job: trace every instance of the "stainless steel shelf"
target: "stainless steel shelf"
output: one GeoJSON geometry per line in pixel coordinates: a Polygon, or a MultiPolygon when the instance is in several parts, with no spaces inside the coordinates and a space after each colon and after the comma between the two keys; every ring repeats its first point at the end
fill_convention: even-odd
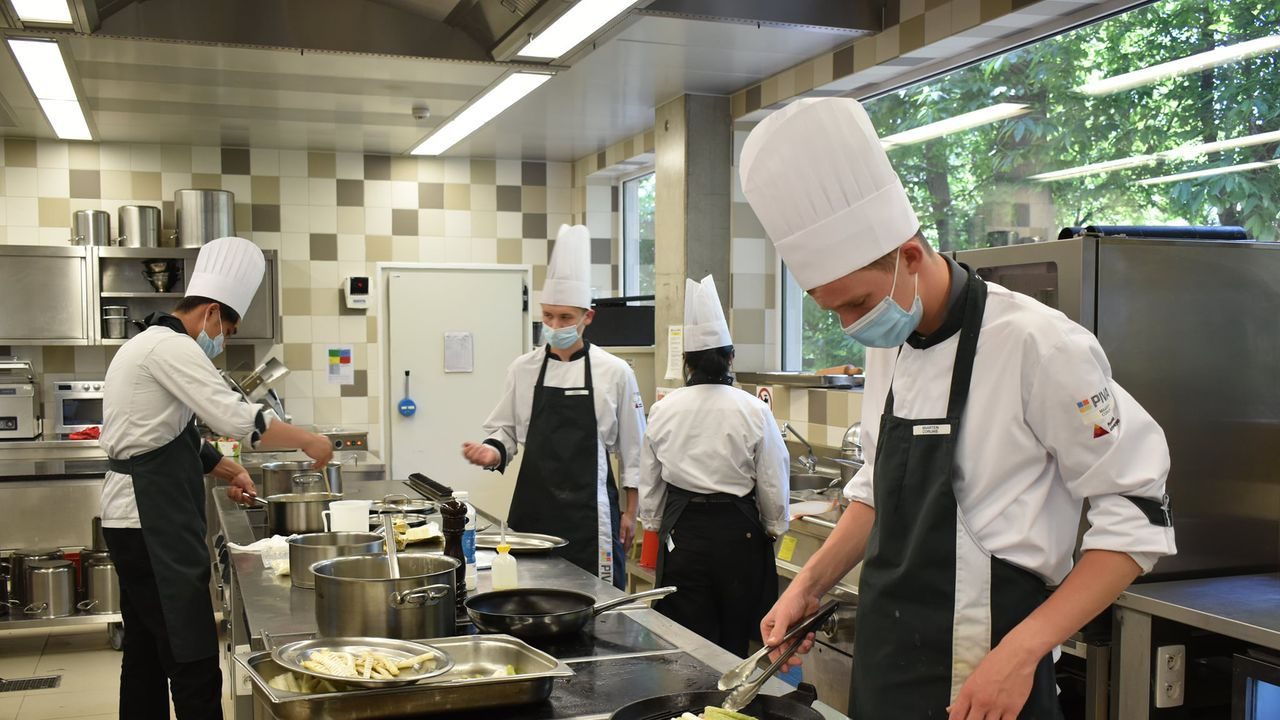
{"type": "Polygon", "coordinates": [[[11,615],[7,618],[0,618],[0,632],[9,630],[48,629],[62,627],[102,625],[122,622],[122,615],[118,613],[106,614],[98,614],[79,613],[65,617],[46,619],[30,619],[23,617],[19,619],[11,615]]]}
{"type": "Polygon", "coordinates": [[[735,376],[739,383],[755,385],[779,385],[814,388],[837,389],[861,388],[864,383],[864,375],[819,375],[810,373],[788,372],[736,372],[735,376]]]}
{"type": "Polygon", "coordinates": [[[179,298],[184,296],[183,292],[121,292],[107,291],[99,294],[103,298],[179,298]]]}

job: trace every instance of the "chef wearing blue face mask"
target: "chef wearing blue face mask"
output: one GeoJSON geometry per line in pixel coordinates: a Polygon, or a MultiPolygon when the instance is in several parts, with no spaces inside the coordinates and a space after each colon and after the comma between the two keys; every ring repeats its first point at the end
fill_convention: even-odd
{"type": "Polygon", "coordinates": [[[503,396],[483,426],[490,435],[481,443],[464,443],[463,454],[473,464],[502,473],[522,445],[524,452],[508,515],[509,526],[514,530],[555,535],[570,541],[559,554],[582,568],[622,589],[625,585],[625,548],[631,544],[635,529],[641,448],[645,428],[644,409],[635,376],[628,364],[582,338],[592,319],[590,281],[590,237],[585,226],[561,226],[541,293],[543,336],[547,346],[518,357],[508,369],[503,396]],[[626,503],[624,508],[607,454],[616,454],[626,503]]]}
{"type": "Polygon", "coordinates": [[[1056,720],[1060,717],[1051,658],[1056,647],[1111,604],[1130,582],[1176,548],[1164,487],[1170,459],[1163,432],[1148,413],[1113,378],[1098,339],[1054,309],[977,277],[976,273],[933,251],[921,235],[916,215],[864,109],[853,99],[800,100],[762,120],[744,144],[740,164],[743,192],[801,287],[822,307],[838,314],[847,334],[868,347],[861,435],[867,462],[844,489],[851,503],[823,547],[809,560],[760,625],[765,643],[777,645],[789,627],[817,609],[822,595],[861,562],[850,715],[856,720],[946,718],[953,720],[1056,720]],[[1073,557],[1082,505],[1088,500],[1088,526],[1078,563],[1073,557]]]}
{"type": "Polygon", "coordinates": [[[147,720],[170,717],[170,694],[178,720],[221,717],[221,687],[216,627],[209,590],[210,568],[206,544],[204,474],[229,482],[228,496],[242,502],[256,494],[254,484],[241,466],[222,456],[197,433],[195,417],[218,433],[255,446],[301,449],[321,467],[333,456],[328,439],[286,424],[265,407],[247,402],[227,386],[212,363],[236,328],[261,282],[266,264],[262,253],[250,240],[227,236],[202,246],[184,296],[173,312],[148,317],[148,328],[122,345],[105,375],[101,445],[110,460],[101,500],[102,530],[119,578],[125,636],[122,659],[119,717],[147,720]]]}

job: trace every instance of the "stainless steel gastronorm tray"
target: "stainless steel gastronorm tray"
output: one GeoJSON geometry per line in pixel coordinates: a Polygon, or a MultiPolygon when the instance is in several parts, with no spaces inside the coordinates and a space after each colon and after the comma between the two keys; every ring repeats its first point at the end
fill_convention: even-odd
{"type": "Polygon", "coordinates": [[[567,665],[513,637],[502,635],[439,637],[425,642],[449,655],[454,664],[449,672],[418,684],[385,689],[355,689],[330,693],[305,694],[282,691],[268,686],[271,679],[288,670],[275,662],[269,651],[237,656],[235,660],[248,674],[255,696],[278,720],[355,720],[359,718],[395,718],[509,706],[539,702],[549,697],[555,679],[575,675],[567,665]],[[490,675],[508,665],[515,666],[516,676],[467,678],[476,675],[490,675]]]}

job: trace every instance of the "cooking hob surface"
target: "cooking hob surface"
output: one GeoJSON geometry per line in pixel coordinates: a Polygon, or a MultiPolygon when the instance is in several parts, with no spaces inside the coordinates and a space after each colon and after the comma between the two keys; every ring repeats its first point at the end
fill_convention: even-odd
{"type": "MultiPolygon", "coordinates": [[[[544,720],[607,715],[632,702],[656,696],[693,691],[714,690],[719,673],[683,651],[642,657],[616,658],[576,662],[571,664],[576,676],[556,680],[550,699],[541,704],[501,709],[501,717],[507,720],[544,720]]],[[[440,720],[475,720],[498,717],[493,710],[469,713],[442,715],[440,720]]]]}
{"type": "MultiPolygon", "coordinates": [[[[596,617],[582,632],[570,637],[552,641],[528,642],[532,646],[566,662],[586,658],[602,658],[630,654],[674,650],[676,646],[658,636],[638,622],[621,612],[606,612],[596,617]]],[[[458,630],[460,634],[477,632],[473,624],[459,624],[458,630]]]]}

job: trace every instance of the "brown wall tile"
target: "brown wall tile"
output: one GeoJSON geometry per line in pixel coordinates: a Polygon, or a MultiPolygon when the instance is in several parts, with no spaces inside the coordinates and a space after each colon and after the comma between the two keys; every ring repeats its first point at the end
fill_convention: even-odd
{"type": "Polygon", "coordinates": [[[334,153],[322,152],[308,152],[308,177],[315,178],[336,178],[336,156],[334,153]]]}
{"type": "Polygon", "coordinates": [[[180,146],[166,145],[161,147],[161,168],[162,172],[181,173],[188,173],[192,171],[192,149],[188,146],[180,146]]]}
{"type": "MultiPolygon", "coordinates": [[[[827,414],[828,406],[821,394],[811,390],[809,392],[808,407],[808,424],[827,425],[827,414]]],[[[816,442],[822,438],[812,438],[811,441],[816,442]]]]}
{"type": "Polygon", "coordinates": [[[489,159],[472,159],[470,163],[470,183],[474,185],[496,185],[496,161],[489,159]]]}
{"type": "Polygon", "coordinates": [[[253,231],[274,232],[281,232],[281,217],[280,206],[276,204],[262,204],[254,203],[251,207],[251,227],[253,231]]]}
{"type": "Polygon", "coordinates": [[[161,201],[161,174],[157,172],[145,172],[133,171],[132,176],[132,194],[134,200],[143,201],[161,201]]]}
{"type": "Polygon", "coordinates": [[[546,164],[541,162],[522,162],[522,185],[527,186],[545,186],[547,182],[547,173],[546,164]]]}
{"type": "Polygon", "coordinates": [[[419,207],[422,209],[443,209],[445,206],[445,193],[444,184],[440,183],[424,182],[419,183],[419,207]]]}
{"type": "Polygon", "coordinates": [[[71,169],[69,175],[70,197],[80,199],[97,199],[101,198],[100,179],[100,172],[96,170],[83,170],[71,169]]]}
{"type": "Polygon", "coordinates": [[[417,236],[419,233],[418,222],[418,211],[415,209],[402,209],[398,208],[392,210],[392,232],[393,236],[417,236]]]}
{"type": "Polygon", "coordinates": [[[282,293],[282,314],[288,316],[305,316],[311,314],[311,288],[283,288],[282,293]]]}
{"type": "Polygon", "coordinates": [[[222,189],[222,185],[221,176],[216,174],[192,174],[192,180],[191,189],[222,189]]]}
{"type": "Polygon", "coordinates": [[[366,241],[365,255],[368,262],[388,262],[392,260],[392,241],[390,236],[367,236],[366,241]]]}
{"type": "Polygon", "coordinates": [[[984,22],[1001,17],[1012,11],[1012,4],[1011,0],[981,0],[980,13],[980,20],[984,22]]]}
{"type": "Polygon", "coordinates": [[[377,155],[364,155],[364,180],[391,180],[391,159],[389,156],[377,155]]]}
{"type": "Polygon", "coordinates": [[[251,199],[256,204],[280,204],[279,178],[275,176],[253,176],[251,180],[251,199]]]}
{"type": "Polygon", "coordinates": [[[4,159],[4,165],[10,167],[37,167],[37,149],[36,140],[16,138],[5,138],[4,143],[5,152],[4,159]]]}
{"type": "Polygon", "coordinates": [[[451,184],[444,185],[444,209],[449,210],[470,210],[470,185],[464,184],[451,184]]]}
{"type": "Polygon", "coordinates": [[[522,189],[518,186],[497,186],[496,190],[497,196],[497,211],[502,212],[518,212],[522,211],[522,189]]]}
{"type": "Polygon", "coordinates": [[[337,261],[337,239],[336,234],[310,234],[310,259],[313,261],[337,261]]]}
{"type": "Polygon", "coordinates": [[[283,361],[286,366],[292,370],[297,371],[307,371],[312,369],[312,343],[285,343],[283,346],[283,352],[284,356],[283,361]]]}
{"type": "Polygon", "coordinates": [[[901,22],[899,36],[899,54],[906,54],[923,46],[925,38],[925,15],[918,15],[901,22]]]}
{"type": "Polygon", "coordinates": [[[250,150],[243,148],[221,148],[221,171],[224,174],[235,175],[250,175],[250,150]]]}
{"type": "Polygon", "coordinates": [[[548,211],[547,202],[547,192],[545,187],[535,186],[526,186],[522,188],[522,203],[521,208],[524,213],[545,213],[548,211]]]}
{"type": "Polygon", "coordinates": [[[43,371],[48,374],[59,373],[75,373],[75,352],[73,347],[59,346],[45,346],[43,350],[43,371]]]}
{"type": "Polygon", "coordinates": [[[844,77],[853,73],[854,69],[854,47],[851,45],[836,51],[833,55],[833,76],[837,78],[844,77]]]}
{"type": "Polygon", "coordinates": [[[43,197],[38,199],[38,211],[39,225],[43,227],[70,227],[70,202],[68,198],[55,198],[43,197]]]}
{"type": "Polygon", "coordinates": [[[524,213],[522,219],[523,237],[528,238],[543,238],[547,237],[547,218],[545,213],[524,213]]]}
{"type": "Polygon", "coordinates": [[[505,264],[522,264],[522,241],[519,239],[498,239],[498,249],[497,262],[505,264]]]}
{"type": "Polygon", "coordinates": [[[342,179],[337,179],[337,205],[343,207],[363,207],[364,203],[364,189],[362,180],[342,179]]]}

